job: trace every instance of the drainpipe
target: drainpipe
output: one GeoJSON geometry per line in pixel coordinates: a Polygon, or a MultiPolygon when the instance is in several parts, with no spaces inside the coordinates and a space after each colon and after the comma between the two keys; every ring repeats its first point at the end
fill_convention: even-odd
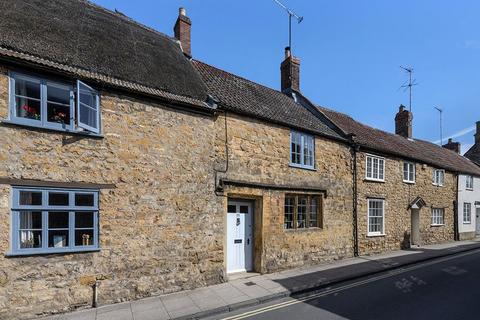
{"type": "Polygon", "coordinates": [[[459,241],[460,240],[458,223],[458,204],[459,184],[459,175],[457,172],[456,177],[456,195],[455,199],[453,203],[454,207],[454,226],[453,224],[454,230],[454,239],[455,241],[459,241]]]}
{"type": "Polygon", "coordinates": [[[357,170],[357,153],[359,149],[359,145],[355,143],[354,138],[355,140],[355,135],[350,133],[349,138],[351,144],[353,164],[352,168],[353,186],[352,184],[353,206],[353,237],[354,257],[359,257],[358,236],[358,216],[357,205],[358,201],[357,170]]]}
{"type": "Polygon", "coordinates": [[[98,291],[99,281],[94,281],[96,282],[92,285],[93,293],[92,302],[92,306],[93,308],[97,308],[98,304],[98,291]]]}

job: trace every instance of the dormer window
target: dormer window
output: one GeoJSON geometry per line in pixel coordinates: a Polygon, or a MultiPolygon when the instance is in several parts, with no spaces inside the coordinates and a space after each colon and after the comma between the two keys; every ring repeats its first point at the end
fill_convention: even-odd
{"type": "Polygon", "coordinates": [[[290,143],[291,147],[290,152],[290,165],[296,167],[311,169],[314,169],[314,156],[315,152],[314,143],[314,137],[303,133],[292,131],[290,137],[290,143]]]}
{"type": "Polygon", "coordinates": [[[12,73],[10,79],[10,121],[14,123],[19,124],[50,129],[66,131],[91,133],[100,134],[100,109],[98,92],[91,87],[81,81],[77,80],[76,84],[59,82],[22,74],[12,73]]]}

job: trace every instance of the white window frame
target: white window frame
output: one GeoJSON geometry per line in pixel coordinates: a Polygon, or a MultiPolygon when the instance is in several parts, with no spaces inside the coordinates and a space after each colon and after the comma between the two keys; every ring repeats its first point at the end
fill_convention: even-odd
{"type": "Polygon", "coordinates": [[[444,208],[432,208],[431,225],[434,226],[440,226],[444,225],[444,212],[445,212],[444,208]]]}
{"type": "Polygon", "coordinates": [[[406,161],[404,161],[403,164],[403,168],[402,172],[403,176],[403,182],[408,183],[415,183],[416,179],[416,167],[415,163],[406,161]],[[413,180],[409,179],[411,174],[413,170],[413,180]],[[407,179],[405,179],[405,174],[407,175],[407,179]],[[407,167],[407,170],[405,170],[405,167],[407,167]]]}
{"type": "Polygon", "coordinates": [[[471,224],[472,220],[471,218],[472,212],[472,203],[464,202],[463,205],[463,224],[471,224]]]}
{"type": "Polygon", "coordinates": [[[99,251],[99,245],[98,210],[99,192],[95,189],[78,189],[23,187],[12,187],[11,220],[10,236],[11,242],[10,252],[6,255],[29,255],[59,253],[94,251],[99,251]],[[42,246],[39,248],[20,248],[20,211],[36,211],[41,212],[42,228],[41,226],[42,240],[42,246]],[[68,218],[69,224],[68,231],[69,245],[66,247],[48,247],[48,214],[55,211],[60,212],[68,212],[68,218]],[[93,229],[93,236],[92,245],[84,246],[75,246],[75,231],[82,228],[75,228],[75,214],[78,212],[93,212],[93,228],[83,228],[86,229],[93,229]],[[41,193],[42,205],[20,205],[20,192],[23,191],[41,193]],[[69,206],[51,206],[48,202],[49,192],[58,193],[66,193],[69,197],[69,206]],[[86,194],[93,195],[94,206],[75,206],[75,194],[86,194]]]}
{"type": "Polygon", "coordinates": [[[315,168],[315,140],[314,136],[292,130],[290,133],[290,166],[295,167],[314,170],[315,168]],[[295,163],[293,157],[293,151],[292,144],[295,136],[298,136],[299,138],[301,148],[300,149],[300,163],[295,163]],[[305,164],[305,143],[307,143],[309,148],[311,148],[312,154],[311,158],[312,160],[312,164],[305,164]],[[308,139],[310,141],[305,141],[308,139]]]}
{"type": "MultiPolygon", "coordinates": [[[[59,131],[63,131],[99,135],[101,131],[101,114],[99,93],[93,88],[78,80],[76,85],[55,81],[37,76],[30,75],[16,72],[9,72],[9,109],[8,122],[32,127],[48,129],[59,131]],[[40,85],[40,120],[30,119],[17,116],[15,87],[17,79],[25,80],[36,83],[40,85]],[[48,87],[56,87],[70,91],[70,124],[66,124],[51,122],[47,121],[48,108],[47,93],[48,87]],[[79,124],[79,120],[78,97],[76,93],[78,93],[79,83],[89,88],[96,93],[97,124],[98,128],[94,128],[79,124]]],[[[32,100],[39,100],[25,97],[32,100]]]]}
{"type": "Polygon", "coordinates": [[[385,163],[386,159],[383,157],[378,156],[369,154],[366,155],[365,164],[365,179],[368,180],[373,181],[384,182],[385,180],[385,163]],[[377,162],[377,170],[374,170],[374,164],[376,160],[377,162]],[[369,161],[370,159],[371,163],[370,167],[371,171],[369,169],[369,161]]]}
{"type": "Polygon", "coordinates": [[[474,187],[474,180],[473,176],[469,175],[467,175],[466,178],[466,190],[473,191],[474,187]]]}
{"type": "Polygon", "coordinates": [[[367,198],[367,236],[384,236],[385,234],[385,201],[384,199],[374,198],[367,198]],[[371,216],[370,213],[370,203],[371,201],[378,202],[382,204],[382,216],[381,214],[382,220],[382,230],[380,231],[370,231],[370,218],[374,218],[374,217],[378,218],[378,216],[371,216]]]}
{"type": "Polygon", "coordinates": [[[432,180],[432,184],[436,186],[444,186],[445,180],[445,170],[443,169],[434,169],[433,172],[432,180]],[[438,172],[441,175],[437,175],[438,172]],[[441,178],[441,179],[438,178],[442,177],[441,178]]]}

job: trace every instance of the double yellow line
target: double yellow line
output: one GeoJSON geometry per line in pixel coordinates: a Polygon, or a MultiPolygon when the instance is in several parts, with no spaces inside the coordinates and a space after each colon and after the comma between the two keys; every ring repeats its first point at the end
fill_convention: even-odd
{"type": "Polygon", "coordinates": [[[233,316],[221,319],[224,320],[238,320],[243,319],[264,313],[272,311],[308,301],[332,294],[373,282],[387,278],[431,265],[447,261],[461,257],[477,253],[479,252],[479,249],[452,256],[441,258],[428,262],[406,268],[401,268],[391,271],[387,274],[381,275],[332,289],[327,289],[324,291],[301,298],[272,305],[233,316]]]}

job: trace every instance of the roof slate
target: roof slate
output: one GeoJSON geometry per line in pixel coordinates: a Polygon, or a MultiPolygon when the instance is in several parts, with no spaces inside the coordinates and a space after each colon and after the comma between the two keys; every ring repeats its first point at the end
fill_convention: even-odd
{"type": "Polygon", "coordinates": [[[240,77],[194,59],[192,64],[196,67],[207,86],[210,94],[219,100],[220,108],[237,113],[251,116],[257,118],[263,119],[267,121],[279,123],[291,127],[301,129],[317,134],[341,140],[346,140],[334,125],[327,121],[323,121],[316,115],[287,95],[283,93],[240,77]]]}
{"type": "Polygon", "coordinates": [[[370,127],[359,122],[347,115],[336,111],[321,107],[317,108],[343,130],[347,134],[355,134],[355,141],[365,148],[397,156],[403,158],[412,159],[454,172],[465,173],[480,176],[480,168],[468,159],[460,155],[455,152],[427,141],[416,139],[407,139],[401,136],[370,127]]]}
{"type": "Polygon", "coordinates": [[[475,163],[480,166],[480,143],[476,143],[465,153],[465,157],[466,157],[475,163]]]}
{"type": "Polygon", "coordinates": [[[178,44],[171,38],[121,15],[95,5],[85,0],[70,0],[66,1],[56,0],[0,0],[0,48],[13,53],[29,55],[32,59],[43,60],[93,73],[97,78],[108,77],[130,83],[132,88],[142,86],[155,90],[161,90],[174,95],[182,96],[204,102],[207,97],[206,87],[188,59],[183,54],[178,44]]]}

